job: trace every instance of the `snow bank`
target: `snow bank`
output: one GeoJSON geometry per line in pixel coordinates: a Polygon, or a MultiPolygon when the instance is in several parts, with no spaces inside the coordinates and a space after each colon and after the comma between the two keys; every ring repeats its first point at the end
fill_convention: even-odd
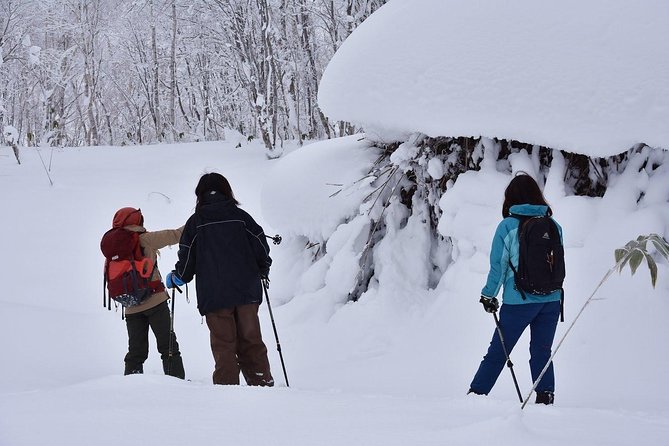
{"type": "Polygon", "coordinates": [[[483,136],[511,139],[594,156],[607,156],[620,153],[641,142],[656,147],[669,148],[669,51],[666,23],[669,18],[669,3],[663,0],[594,0],[586,2],[573,0],[551,3],[529,0],[464,2],[456,0],[392,0],[363,23],[342,45],[326,69],[319,88],[319,105],[331,118],[351,121],[364,126],[370,136],[376,134],[378,139],[398,138],[397,133],[421,132],[431,136],[483,136]]]}
{"type": "MultiPolygon", "coordinates": [[[[566,320],[570,322],[613,262],[613,251],[640,234],[657,233],[669,238],[669,152],[647,148],[629,156],[630,160],[610,176],[610,186],[602,199],[567,195],[564,183],[565,159],[555,150],[549,172],[539,172],[538,154],[519,151],[503,162],[497,162],[498,146],[489,139],[481,140],[481,171],[462,173],[438,202],[443,213],[437,229],[447,239],[437,240],[431,231],[425,200],[415,195],[411,212],[394,197],[382,212],[384,199],[371,203],[347,202],[345,215],[332,219],[334,230],[314,231],[320,221],[313,216],[318,200],[292,209],[292,193],[274,197],[282,203],[265,216],[270,221],[294,221],[294,232],[283,243],[273,269],[273,294],[282,305],[284,322],[292,327],[287,344],[302,343],[297,332],[308,333],[308,343],[327,353],[322,356],[309,349],[293,349],[291,360],[303,364],[298,380],[309,388],[318,388],[323,383],[345,383],[346,388],[364,392],[373,387],[392,394],[408,387],[419,394],[441,391],[433,383],[443,383],[444,394],[454,397],[465,390],[490,340],[493,329],[491,317],[482,312],[477,300],[487,272],[490,241],[501,216],[502,193],[515,172],[526,171],[541,180],[546,177],[544,192],[564,230],[568,266],[566,320]],[[368,288],[355,304],[347,300],[359,274],[364,273],[364,256],[374,259],[368,288]],[[383,237],[365,254],[371,228],[383,213],[383,237]],[[305,238],[329,234],[326,248],[305,246],[305,238]],[[438,273],[437,284],[431,274],[438,273]]],[[[611,277],[581,320],[556,359],[560,404],[602,408],[662,407],[667,397],[651,390],[664,386],[669,359],[657,353],[656,337],[669,336],[669,326],[663,323],[663,314],[669,310],[669,273],[666,262],[659,259],[658,288],[652,289],[645,266],[632,278],[628,271],[611,277]],[[628,355],[629,365],[620,366],[620,351],[628,355]],[[621,384],[631,374],[639,386],[621,384]],[[647,390],[639,390],[641,376],[647,390]]],[[[304,171],[302,162],[290,161],[292,168],[279,161],[264,187],[264,195],[281,189],[290,177],[304,171]]],[[[524,390],[530,383],[526,334],[513,353],[517,374],[524,390]]],[[[306,155],[310,166],[330,165],[333,154],[314,145],[303,154],[293,153],[295,161],[306,155]]],[[[407,142],[390,157],[400,171],[407,167],[415,146],[407,142]]],[[[514,388],[504,374],[490,397],[514,399],[514,388]]],[[[425,166],[436,178],[442,169],[429,160],[425,166]]],[[[346,144],[326,143],[333,150],[346,154],[346,144]]],[[[388,180],[391,189],[398,179],[382,176],[372,187],[388,180]]],[[[328,170],[354,168],[342,160],[328,170]]],[[[562,335],[568,324],[559,324],[558,336],[562,335]]],[[[313,188],[313,179],[306,180],[306,190],[313,188]]],[[[350,137],[348,144],[360,144],[350,137]]]]}
{"type": "Polygon", "coordinates": [[[392,446],[449,444],[466,445],[492,441],[499,445],[579,445],[624,446],[635,443],[641,434],[645,445],[660,445],[666,438],[666,422],[658,417],[622,411],[570,410],[543,407],[522,416],[514,403],[483,400],[469,401],[463,396],[453,399],[398,397],[347,393],[205,385],[186,382],[167,377],[134,375],[127,377],[109,376],[57,389],[51,392],[5,395],[0,402],[0,444],[11,446],[31,446],[43,444],[81,446],[114,446],[131,443],[168,446],[190,444],[201,446],[220,445],[222,435],[227,443],[242,446],[306,446],[377,445],[392,446]]]}
{"type": "Polygon", "coordinates": [[[280,160],[267,176],[263,187],[262,198],[263,215],[272,226],[286,235],[304,235],[314,242],[327,240],[339,224],[358,213],[358,209],[364,197],[371,192],[370,179],[365,178],[373,162],[378,156],[378,150],[369,148],[371,143],[359,134],[349,137],[313,143],[291,153],[280,160]]]}
{"type": "MultiPolygon", "coordinates": [[[[358,269],[360,250],[367,240],[371,216],[377,218],[382,204],[360,208],[357,185],[326,199],[343,214],[317,220],[313,200],[296,209],[291,202],[318,189],[329,190],[322,182],[354,183],[374,157],[355,137],[343,142],[314,143],[281,160],[268,161],[263,147],[255,141],[240,150],[227,143],[41,150],[51,161],[55,186],[50,186],[35,148],[25,148],[24,164],[16,165],[8,148],[0,148],[0,206],[8,217],[0,220],[0,268],[5,279],[0,297],[0,339],[5,340],[0,378],[0,445],[115,445],[132,442],[167,445],[217,445],[224,434],[233,444],[318,445],[494,444],[504,445],[664,445],[669,434],[669,393],[661,391],[666,386],[669,357],[663,354],[669,329],[665,321],[669,308],[669,268],[661,262],[657,289],[652,290],[646,271],[613,276],[571,333],[556,360],[557,396],[555,407],[530,406],[520,412],[510,375],[505,369],[489,398],[465,396],[467,387],[490,340],[495,324],[476,301],[487,270],[487,247],[500,211],[500,197],[490,192],[504,187],[510,175],[495,172],[495,163],[484,157],[482,172],[463,175],[447,193],[441,205],[459,210],[447,216],[458,236],[458,255],[435,288],[430,288],[428,245],[434,243],[424,203],[416,197],[412,216],[396,200],[385,209],[386,233],[373,252],[377,276],[358,303],[346,303],[346,294],[358,269]],[[215,170],[227,175],[241,204],[272,234],[269,219],[289,223],[294,230],[329,236],[326,253],[315,258],[304,247],[304,238],[285,235],[282,245],[272,246],[271,300],[291,387],[285,389],[267,305],[260,306],[261,325],[277,387],[270,389],[213,386],[209,333],[193,303],[177,297],[174,324],[190,383],[164,376],[153,338],[144,376],[121,376],[128,335],[119,314],[102,309],[100,237],[118,206],[141,206],[149,230],[180,226],[194,209],[194,189],[201,172],[215,170]],[[269,179],[264,195],[277,193],[264,222],[260,212],[262,178],[269,179]],[[348,191],[352,201],[335,201],[348,191]],[[312,221],[300,224],[301,211],[312,221]],[[472,222],[468,228],[460,214],[472,222]]],[[[645,231],[666,232],[669,216],[669,152],[646,150],[634,157],[603,199],[563,196],[557,183],[545,188],[568,237],[577,237],[567,246],[568,266],[567,318],[569,322],[613,258],[611,248],[645,231]]],[[[511,354],[522,391],[530,389],[527,341],[524,337],[511,354]]],[[[175,263],[176,249],[162,249],[159,265],[164,273],[175,263]]],[[[521,152],[512,159],[512,170],[531,168],[535,161],[521,152]]],[[[548,180],[563,170],[555,159],[548,180]]],[[[446,244],[432,248],[448,255],[446,244]]]]}

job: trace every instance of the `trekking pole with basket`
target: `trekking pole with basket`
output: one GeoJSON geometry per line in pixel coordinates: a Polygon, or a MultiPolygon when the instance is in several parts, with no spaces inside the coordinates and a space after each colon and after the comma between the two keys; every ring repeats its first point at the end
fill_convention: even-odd
{"type": "Polygon", "coordinates": [[[499,321],[496,312],[492,312],[495,321],[497,332],[507,361],[506,364],[509,367],[520,402],[523,403],[523,399],[515,373],[513,368],[513,364],[506,346],[499,321]]]}
{"type": "Polygon", "coordinates": [[[175,300],[175,289],[180,293],[182,293],[181,289],[175,285],[173,289],[172,288],[171,299],[170,326],[170,335],[168,351],[168,358],[167,375],[171,376],[173,359],[173,345],[175,336],[174,329],[174,322],[175,300]]]}
{"type": "Polygon", "coordinates": [[[264,277],[261,281],[266,299],[272,325],[276,341],[277,346],[277,350],[279,354],[284,376],[287,388],[289,384],[284,361],[276,327],[271,306],[268,291],[268,287],[267,285],[268,279],[264,277]]]}

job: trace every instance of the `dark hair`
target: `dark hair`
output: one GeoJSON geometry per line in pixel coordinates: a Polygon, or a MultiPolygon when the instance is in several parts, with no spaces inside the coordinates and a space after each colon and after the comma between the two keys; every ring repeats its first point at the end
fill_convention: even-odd
{"type": "Polygon", "coordinates": [[[552,211],[545,199],[536,181],[531,176],[524,172],[519,172],[510,182],[505,191],[505,196],[502,211],[503,219],[510,215],[510,207],[521,204],[542,205],[548,206],[548,215],[552,215],[552,211]]]}
{"type": "Polygon", "coordinates": [[[195,193],[197,198],[196,207],[197,210],[206,196],[212,193],[220,193],[225,197],[232,200],[235,205],[239,205],[239,203],[235,197],[229,182],[224,176],[218,173],[207,173],[201,177],[195,189],[195,193]]]}

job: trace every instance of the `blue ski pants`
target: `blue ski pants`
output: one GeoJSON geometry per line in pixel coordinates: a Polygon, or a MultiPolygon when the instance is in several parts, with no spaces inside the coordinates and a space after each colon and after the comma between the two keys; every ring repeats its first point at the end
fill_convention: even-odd
{"type": "MultiPolygon", "coordinates": [[[[500,309],[499,322],[507,352],[510,354],[518,340],[529,324],[530,330],[530,368],[533,381],[536,380],[550,357],[552,344],[554,339],[560,312],[560,301],[543,303],[533,303],[513,305],[503,304],[500,309]]],[[[506,364],[506,358],[496,327],[487,353],[484,357],[470,385],[470,389],[477,393],[488,395],[506,364]]],[[[551,364],[536,388],[537,392],[549,391],[553,392],[555,387],[553,364],[551,364]]]]}

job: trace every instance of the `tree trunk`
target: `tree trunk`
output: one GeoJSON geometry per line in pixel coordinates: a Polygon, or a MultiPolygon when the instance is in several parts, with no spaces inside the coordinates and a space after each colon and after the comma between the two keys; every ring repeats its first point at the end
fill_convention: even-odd
{"type": "Polygon", "coordinates": [[[162,142],[164,136],[161,116],[160,101],[160,77],[158,53],[156,34],[156,21],[154,5],[154,0],[149,0],[150,7],[151,23],[150,27],[151,37],[151,46],[153,62],[153,114],[157,140],[162,142]]]}
{"type": "Polygon", "coordinates": [[[176,0],[172,0],[171,4],[172,14],[172,39],[170,67],[171,76],[170,83],[170,123],[172,130],[173,139],[175,140],[178,138],[178,134],[176,126],[176,104],[177,84],[176,61],[177,35],[177,19],[176,0]]]}
{"type": "Polygon", "coordinates": [[[18,144],[17,146],[16,142],[12,142],[11,145],[12,149],[18,164],[20,165],[21,164],[19,151],[18,144]]]}

